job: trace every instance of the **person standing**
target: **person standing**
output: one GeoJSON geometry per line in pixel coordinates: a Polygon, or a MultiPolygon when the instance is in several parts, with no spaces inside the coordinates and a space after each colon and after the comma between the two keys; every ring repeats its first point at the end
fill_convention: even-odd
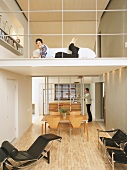
{"type": "Polygon", "coordinates": [[[91,122],[92,120],[92,114],[90,109],[91,103],[91,96],[89,92],[89,88],[86,88],[85,91],[85,96],[84,96],[86,104],[88,116],[88,122],[91,122]]]}

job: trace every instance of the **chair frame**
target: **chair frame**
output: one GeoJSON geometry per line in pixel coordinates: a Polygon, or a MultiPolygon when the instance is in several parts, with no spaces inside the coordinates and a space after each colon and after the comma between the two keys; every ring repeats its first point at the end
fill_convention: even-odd
{"type": "MultiPolygon", "coordinates": [[[[3,163],[3,167],[2,165],[3,169],[1,170],[10,170],[6,168],[8,167],[5,166],[8,166],[12,169],[16,170],[24,168],[26,168],[33,165],[39,161],[40,159],[45,158],[43,159],[47,160],[48,164],[50,163],[50,149],[53,143],[52,141],[48,149],[43,151],[45,153],[41,154],[41,155],[38,159],[30,160],[27,162],[22,163],[22,164],[17,167],[14,166],[9,160],[10,159],[6,159],[5,163],[4,161],[3,163]]],[[[14,161],[16,162],[14,163],[20,163],[18,162],[14,161]]]]}
{"type": "Polygon", "coordinates": [[[112,170],[114,170],[115,164],[116,163],[127,164],[127,139],[125,143],[125,141],[122,141],[120,145],[124,143],[124,148],[120,147],[122,148],[120,150],[108,148],[105,150],[107,151],[106,154],[107,159],[110,164],[112,168],[112,170]],[[126,161],[117,160],[115,157],[116,156],[118,156],[126,159],[126,161]],[[107,154],[108,152],[108,156],[107,154]]]}
{"type": "Polygon", "coordinates": [[[119,129],[107,130],[108,131],[104,130],[97,129],[98,133],[98,150],[99,148],[99,143],[101,147],[102,146],[103,151],[104,155],[105,158],[106,154],[106,150],[107,148],[111,148],[120,149],[120,143],[124,141],[126,141],[127,137],[127,134],[123,132],[123,131],[119,129]],[[108,138],[109,137],[100,137],[100,133],[113,133],[114,135],[113,136],[108,138]],[[121,133],[126,137],[122,137],[117,139],[118,138],[113,138],[116,134],[117,136],[117,132],[119,136],[119,133],[121,133]],[[107,143],[108,141],[112,143],[114,146],[107,145],[107,143]],[[99,139],[102,138],[102,140],[99,139]]]}
{"type": "Polygon", "coordinates": [[[25,168],[31,166],[41,159],[44,158],[46,161],[47,159],[48,165],[50,162],[50,150],[54,140],[57,140],[61,142],[62,137],[58,136],[54,134],[46,134],[38,137],[35,141],[29,148],[27,151],[18,151],[12,144],[7,141],[4,141],[0,149],[0,161],[2,170],[8,170],[8,167],[14,170],[25,168]],[[14,166],[10,161],[11,158],[15,164],[14,166]],[[40,146],[41,142],[44,145],[40,146]],[[15,165],[18,164],[20,165],[15,165]],[[48,148],[47,146],[48,144],[48,148]],[[34,156],[33,154],[34,152],[34,156]],[[48,149],[45,149],[46,148],[48,149]]]}

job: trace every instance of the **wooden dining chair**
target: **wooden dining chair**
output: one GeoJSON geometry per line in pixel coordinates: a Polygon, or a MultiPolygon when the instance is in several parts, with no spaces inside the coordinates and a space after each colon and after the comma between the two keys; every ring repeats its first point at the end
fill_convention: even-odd
{"type": "Polygon", "coordinates": [[[70,116],[70,137],[71,135],[71,131],[74,129],[79,129],[81,133],[81,136],[83,136],[82,133],[83,126],[82,122],[83,118],[82,116],[70,116]]]}
{"type": "Polygon", "coordinates": [[[60,135],[60,127],[59,123],[60,121],[60,117],[54,116],[48,116],[47,121],[48,125],[49,124],[48,128],[50,129],[48,130],[58,130],[60,135]]]}
{"type": "Polygon", "coordinates": [[[56,112],[52,111],[48,114],[53,115],[60,115],[60,112],[56,112]]]}
{"type": "Polygon", "coordinates": [[[72,111],[71,110],[70,115],[74,116],[72,115],[81,115],[81,111],[72,111]]]}

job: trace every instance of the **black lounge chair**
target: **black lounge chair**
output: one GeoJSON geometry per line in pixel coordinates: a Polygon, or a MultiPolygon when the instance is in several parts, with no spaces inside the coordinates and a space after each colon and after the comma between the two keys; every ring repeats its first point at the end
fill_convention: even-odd
{"type": "Polygon", "coordinates": [[[99,145],[100,143],[102,147],[104,152],[104,156],[106,153],[106,148],[111,148],[109,147],[114,148],[120,149],[120,143],[126,141],[127,141],[127,134],[121,130],[120,129],[116,129],[107,131],[97,129],[98,131],[98,147],[99,149],[99,145]],[[103,135],[107,133],[113,133],[113,136],[111,137],[100,136],[100,133],[103,133],[103,135]]]}
{"type": "Polygon", "coordinates": [[[112,167],[112,170],[114,170],[114,163],[127,164],[127,141],[125,144],[124,142],[124,145],[123,149],[119,150],[108,148],[107,147],[107,151],[108,155],[107,156],[108,160],[112,167]]]}
{"type": "Polygon", "coordinates": [[[41,158],[45,158],[48,162],[49,164],[50,162],[50,149],[52,145],[54,140],[59,140],[60,142],[62,138],[61,137],[54,134],[46,134],[39,136],[35,141],[30,147],[28,150],[24,151],[18,151],[12,144],[7,141],[4,141],[0,149],[0,160],[2,168],[2,170],[8,170],[8,165],[11,169],[15,170],[27,167],[32,164],[41,159],[41,158]],[[18,165],[13,165],[11,160],[12,158],[13,162],[18,163],[18,165]],[[48,149],[46,151],[45,149],[49,142],[50,142],[48,149]]]}

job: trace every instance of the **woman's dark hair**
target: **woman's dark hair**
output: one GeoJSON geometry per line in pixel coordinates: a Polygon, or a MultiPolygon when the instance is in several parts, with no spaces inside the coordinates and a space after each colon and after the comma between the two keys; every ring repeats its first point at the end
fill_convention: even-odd
{"type": "Polygon", "coordinates": [[[38,38],[38,40],[37,38],[35,42],[37,43],[39,40],[42,44],[43,43],[42,39],[38,38]]]}
{"type": "Polygon", "coordinates": [[[89,88],[86,88],[87,91],[89,91],[89,88]]]}

